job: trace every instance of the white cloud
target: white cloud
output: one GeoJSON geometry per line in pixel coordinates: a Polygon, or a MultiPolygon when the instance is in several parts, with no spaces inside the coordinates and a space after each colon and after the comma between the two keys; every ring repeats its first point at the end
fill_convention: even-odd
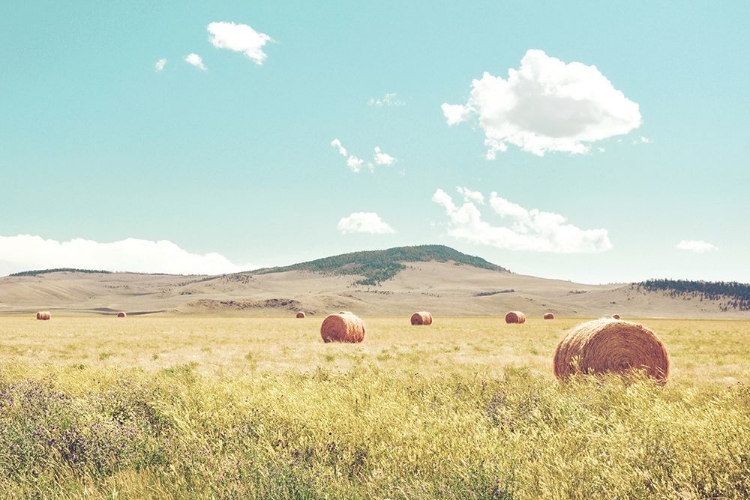
{"type": "Polygon", "coordinates": [[[633,145],[642,144],[649,144],[653,143],[653,140],[644,136],[641,136],[636,139],[635,138],[632,142],[633,145]]]}
{"type": "Polygon", "coordinates": [[[464,187],[458,186],[457,189],[458,193],[461,194],[466,202],[475,202],[479,204],[484,204],[485,200],[484,196],[481,192],[473,191],[469,189],[464,187]]]}
{"type": "Polygon", "coordinates": [[[368,102],[370,106],[382,107],[386,106],[387,107],[402,106],[406,104],[405,102],[398,98],[397,93],[386,93],[383,98],[378,99],[374,98],[370,98],[368,102]]]}
{"type": "Polygon", "coordinates": [[[262,65],[268,55],[261,49],[272,39],[269,35],[258,32],[248,25],[242,24],[236,24],[232,22],[212,22],[207,27],[208,32],[210,33],[209,40],[212,45],[217,48],[221,48],[243,53],[258,65],[262,65]]]}
{"type": "Polygon", "coordinates": [[[346,163],[349,168],[354,172],[360,172],[364,160],[353,155],[349,155],[345,147],[344,147],[339,139],[335,139],[331,142],[331,146],[338,150],[339,154],[346,158],[347,158],[346,163]]]}
{"type": "Polygon", "coordinates": [[[460,123],[476,115],[484,132],[488,159],[494,159],[498,151],[506,151],[509,143],[540,157],[549,151],[566,152],[574,154],[588,153],[590,143],[627,133],[640,126],[642,122],[638,104],[628,99],[595,67],[576,62],[568,63],[546,55],[542,50],[529,50],[523,58],[519,69],[510,69],[508,78],[496,77],[486,72],[481,79],[473,81],[470,96],[466,105],[442,104],[442,110],[449,125],[460,123]]]}
{"type": "Polygon", "coordinates": [[[359,172],[364,161],[363,159],[358,158],[354,155],[350,155],[347,159],[347,166],[354,172],[359,172]]]}
{"type": "Polygon", "coordinates": [[[8,237],[0,236],[0,274],[7,274],[21,271],[58,268],[73,268],[128,272],[183,274],[219,274],[236,272],[253,269],[253,265],[235,265],[225,257],[217,253],[209,253],[204,255],[192,254],[169,241],[152,241],[130,238],[110,243],[104,243],[78,238],[63,242],[30,235],[19,235],[8,237]]]}
{"type": "Polygon", "coordinates": [[[462,122],[468,119],[472,112],[471,108],[460,104],[456,105],[444,103],[440,106],[447,121],[448,125],[454,125],[462,122]]]}
{"type": "Polygon", "coordinates": [[[383,221],[377,213],[371,212],[357,212],[351,214],[347,217],[342,218],[338,223],[337,228],[342,234],[358,233],[381,234],[390,234],[396,232],[390,225],[383,221]]]}
{"type": "MultiPolygon", "coordinates": [[[[535,209],[529,210],[500,197],[494,191],[490,195],[489,205],[500,218],[510,218],[511,226],[494,226],[483,220],[481,212],[473,202],[467,200],[461,207],[455,205],[450,195],[439,188],[432,197],[432,201],[442,206],[449,218],[448,234],[456,238],[503,249],[561,253],[593,253],[605,251],[612,248],[606,229],[583,230],[565,222],[566,218],[556,213],[544,212],[535,209]]],[[[468,190],[459,187],[459,193],[463,194],[468,190]]]]}
{"type": "Polygon", "coordinates": [[[163,58],[157,61],[154,66],[155,70],[158,72],[163,70],[167,62],[167,60],[163,58]]]}
{"type": "Polygon", "coordinates": [[[396,158],[393,157],[383,152],[380,147],[374,147],[374,160],[377,165],[392,165],[396,162],[396,158]]]}
{"type": "Polygon", "coordinates": [[[203,63],[201,56],[195,53],[191,53],[184,58],[185,62],[194,66],[204,71],[208,70],[203,63]]]}
{"type": "MultiPolygon", "coordinates": [[[[354,172],[360,172],[365,161],[364,160],[348,152],[339,139],[335,139],[331,142],[331,146],[338,150],[340,155],[346,158],[346,165],[354,172]]],[[[383,152],[380,147],[374,147],[374,162],[368,162],[367,165],[370,171],[374,171],[377,164],[378,165],[393,165],[397,160],[389,154],[383,152]]]]}
{"type": "Polygon", "coordinates": [[[681,240],[675,247],[679,249],[696,253],[705,253],[713,251],[718,251],[718,247],[710,243],[704,241],[696,240],[681,240]]]}
{"type": "Polygon", "coordinates": [[[347,151],[343,146],[339,139],[335,139],[331,142],[331,146],[332,146],[338,149],[339,153],[343,156],[347,156],[347,151]]]}

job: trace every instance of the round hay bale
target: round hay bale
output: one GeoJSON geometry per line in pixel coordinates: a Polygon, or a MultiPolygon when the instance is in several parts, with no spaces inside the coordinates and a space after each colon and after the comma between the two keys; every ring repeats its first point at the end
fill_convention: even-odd
{"type": "Polygon", "coordinates": [[[343,314],[354,315],[354,313],[350,311],[339,311],[339,314],[343,314]]]}
{"type": "Polygon", "coordinates": [[[618,320],[620,319],[620,315],[618,314],[614,314],[613,313],[612,318],[618,320]]]}
{"type": "Polygon", "coordinates": [[[433,321],[433,317],[432,317],[431,313],[424,311],[420,311],[413,314],[410,319],[412,325],[431,325],[433,321]]]}
{"type": "Polygon", "coordinates": [[[626,373],[632,370],[643,370],[660,384],[665,384],[669,371],[669,358],[665,347],[652,331],[640,324],[608,318],[602,318],[577,325],[569,331],[565,338],[558,344],[554,358],[554,373],[557,378],[564,381],[575,373],[626,373]]]}
{"type": "Polygon", "coordinates": [[[350,313],[329,314],[321,324],[320,334],[325,343],[332,342],[341,342],[358,343],[363,341],[365,333],[365,326],[363,321],[358,317],[350,313]]]}
{"type": "Polygon", "coordinates": [[[36,313],[36,319],[39,320],[50,320],[51,316],[50,312],[46,311],[41,311],[36,313]]]}
{"type": "Polygon", "coordinates": [[[124,312],[118,312],[117,317],[120,318],[124,318],[128,315],[124,312]]]}
{"type": "Polygon", "coordinates": [[[300,311],[296,313],[296,318],[300,319],[304,319],[306,317],[305,313],[300,311]]]}
{"type": "Polygon", "coordinates": [[[525,323],[526,319],[525,314],[519,311],[511,311],[506,314],[505,318],[506,324],[521,324],[525,323]]]}
{"type": "Polygon", "coordinates": [[[554,314],[550,313],[546,313],[545,315],[544,313],[543,319],[548,320],[552,320],[555,318],[554,314]]]}

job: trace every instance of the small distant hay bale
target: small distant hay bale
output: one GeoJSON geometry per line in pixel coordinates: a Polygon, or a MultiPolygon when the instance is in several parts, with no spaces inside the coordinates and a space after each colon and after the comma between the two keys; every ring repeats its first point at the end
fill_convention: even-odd
{"type": "Polygon", "coordinates": [[[670,366],[669,357],[665,347],[652,331],[642,325],[636,323],[608,318],[602,318],[581,324],[571,329],[557,347],[554,358],[554,375],[563,382],[575,373],[598,374],[610,372],[622,374],[635,370],[644,370],[648,376],[653,378],[662,385],[666,382],[670,366]]]}
{"type": "Polygon", "coordinates": [[[120,318],[124,318],[128,315],[124,312],[118,312],[117,317],[120,318]]]}
{"type": "Polygon", "coordinates": [[[320,333],[322,338],[325,343],[334,342],[339,342],[358,343],[363,341],[365,333],[365,326],[363,321],[358,317],[351,313],[330,314],[325,318],[321,325],[320,333]]]}
{"type": "Polygon", "coordinates": [[[39,320],[50,320],[51,316],[50,312],[46,311],[41,311],[36,313],[36,319],[39,320]]]}
{"type": "Polygon", "coordinates": [[[300,319],[304,319],[306,316],[304,312],[301,311],[296,313],[296,318],[300,319]]]}
{"type": "Polygon", "coordinates": [[[526,319],[525,314],[519,311],[511,311],[506,314],[505,318],[506,324],[521,324],[525,323],[526,319]]]}
{"type": "Polygon", "coordinates": [[[354,315],[354,313],[350,311],[339,311],[339,314],[345,314],[354,315]]]}
{"type": "Polygon", "coordinates": [[[620,315],[618,314],[614,314],[613,313],[612,318],[618,320],[620,319],[620,315]]]}
{"type": "Polygon", "coordinates": [[[410,319],[412,325],[431,325],[433,321],[433,317],[432,317],[431,313],[424,311],[420,311],[413,314],[410,319]]]}
{"type": "Polygon", "coordinates": [[[543,319],[547,320],[551,320],[555,318],[554,314],[552,313],[546,313],[545,315],[544,313],[543,319]]]}

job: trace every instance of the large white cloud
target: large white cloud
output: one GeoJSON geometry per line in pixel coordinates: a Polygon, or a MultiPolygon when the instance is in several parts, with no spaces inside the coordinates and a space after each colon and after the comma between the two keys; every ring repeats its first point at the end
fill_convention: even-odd
{"type": "Polygon", "coordinates": [[[704,241],[696,240],[682,240],[675,246],[679,249],[696,253],[706,253],[718,250],[718,247],[710,243],[704,241]]]}
{"type": "Polygon", "coordinates": [[[642,121],[638,104],[626,98],[596,67],[577,62],[566,63],[539,50],[528,50],[517,69],[510,69],[507,80],[485,72],[480,80],[473,80],[468,104],[442,104],[442,110],[449,126],[460,123],[476,115],[484,132],[488,159],[494,159],[498,151],[506,151],[509,143],[527,152],[541,156],[550,151],[566,152],[576,154],[589,152],[590,143],[627,133],[641,125],[642,121]]]}
{"type": "MultiPolygon", "coordinates": [[[[482,219],[482,214],[475,204],[468,198],[462,206],[458,207],[444,190],[438,189],[432,197],[432,201],[442,206],[448,216],[448,234],[453,237],[502,249],[562,253],[592,253],[605,251],[612,248],[606,229],[583,230],[568,223],[564,216],[554,213],[540,211],[536,209],[528,210],[501,197],[495,192],[490,193],[489,204],[495,214],[510,221],[510,226],[494,226],[482,219]]],[[[458,192],[466,197],[466,193],[477,193],[460,187],[458,192]]]]}
{"type": "Polygon", "coordinates": [[[203,62],[202,57],[195,53],[190,53],[189,55],[185,56],[184,60],[189,64],[194,66],[204,71],[208,70],[207,69],[203,62]]]}
{"type": "Polygon", "coordinates": [[[338,223],[337,228],[342,234],[357,233],[382,234],[388,234],[395,233],[395,230],[387,223],[383,221],[377,213],[371,212],[355,212],[346,217],[342,218],[338,223]]]}
{"type": "Polygon", "coordinates": [[[152,241],[130,238],[110,243],[104,243],[78,238],[63,242],[30,235],[20,235],[8,237],[0,236],[0,275],[30,270],[61,268],[72,268],[130,272],[179,274],[222,274],[249,270],[256,267],[251,265],[235,265],[225,257],[217,253],[209,253],[204,255],[192,254],[169,241],[152,241]]]}
{"type": "Polygon", "coordinates": [[[221,48],[243,53],[258,65],[261,65],[268,56],[262,49],[272,39],[269,35],[258,32],[248,25],[242,24],[236,24],[232,22],[212,22],[207,27],[208,32],[210,33],[209,40],[214,47],[221,48]]]}

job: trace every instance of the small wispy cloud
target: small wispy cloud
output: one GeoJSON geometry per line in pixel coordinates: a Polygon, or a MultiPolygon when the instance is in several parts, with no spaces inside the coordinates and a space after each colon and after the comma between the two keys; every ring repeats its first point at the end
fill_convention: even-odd
{"type": "Polygon", "coordinates": [[[248,25],[244,24],[236,24],[233,22],[212,22],[206,27],[210,35],[209,40],[214,47],[242,53],[258,65],[262,65],[268,55],[263,51],[263,47],[273,39],[267,34],[258,32],[248,25]]]}
{"type": "Polygon", "coordinates": [[[510,224],[503,226],[495,226],[483,220],[481,211],[474,202],[485,199],[480,193],[459,187],[457,192],[464,196],[465,202],[462,206],[457,206],[445,191],[438,189],[432,197],[432,201],[443,207],[448,217],[448,234],[453,237],[471,242],[508,250],[562,253],[594,253],[606,251],[612,248],[606,229],[583,230],[568,223],[566,218],[560,214],[525,208],[499,196],[494,192],[490,193],[489,204],[496,215],[509,220],[510,224]]]}
{"type": "Polygon", "coordinates": [[[349,155],[345,147],[344,147],[339,139],[335,139],[331,142],[331,146],[337,149],[340,155],[346,158],[346,162],[347,166],[354,172],[360,172],[364,160],[353,155],[349,155]]]}
{"type": "MultiPolygon", "coordinates": [[[[353,172],[360,172],[365,162],[365,160],[348,152],[339,139],[335,139],[329,144],[337,150],[340,155],[346,158],[347,167],[353,172]]],[[[366,164],[367,168],[371,171],[374,171],[377,165],[384,165],[389,166],[394,164],[397,160],[396,158],[382,151],[382,150],[379,146],[374,148],[373,160],[366,164]]]]}
{"type": "Polygon", "coordinates": [[[678,249],[695,253],[706,253],[716,251],[718,251],[718,247],[710,243],[704,241],[698,240],[681,240],[676,246],[678,249]]]}
{"type": "Polygon", "coordinates": [[[393,107],[404,106],[406,103],[398,97],[396,93],[387,93],[381,98],[371,98],[367,101],[369,106],[384,107],[393,107]]]}
{"type": "Polygon", "coordinates": [[[346,217],[342,218],[338,223],[337,228],[342,234],[360,233],[375,234],[391,234],[396,232],[388,223],[384,222],[378,214],[374,212],[355,212],[346,217]]]}
{"type": "Polygon", "coordinates": [[[157,61],[154,66],[155,70],[155,71],[159,72],[163,70],[167,62],[166,58],[162,58],[157,61]]]}
{"type": "Polygon", "coordinates": [[[201,56],[195,53],[191,53],[184,58],[184,61],[193,66],[198,68],[203,71],[208,71],[204,64],[201,56]]]}
{"type": "Polygon", "coordinates": [[[633,146],[634,145],[643,144],[649,144],[653,143],[653,140],[649,138],[644,136],[640,136],[632,141],[633,146]]]}
{"type": "Polygon", "coordinates": [[[374,162],[378,165],[392,165],[396,162],[396,158],[386,153],[382,152],[381,147],[374,147],[374,162]]]}

